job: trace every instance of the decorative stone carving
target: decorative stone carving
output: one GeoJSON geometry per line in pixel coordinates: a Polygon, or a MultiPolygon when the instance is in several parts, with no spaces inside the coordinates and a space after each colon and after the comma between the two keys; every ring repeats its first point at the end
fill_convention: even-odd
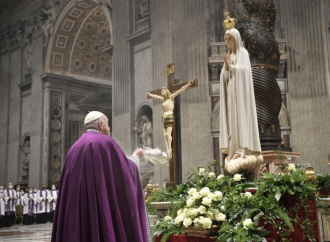
{"type": "Polygon", "coordinates": [[[49,151],[50,149],[49,158],[49,168],[48,172],[49,176],[49,182],[52,183],[57,182],[59,178],[61,169],[61,155],[62,145],[61,143],[63,139],[61,135],[62,129],[62,111],[61,113],[62,105],[62,93],[58,92],[53,92],[52,90],[50,98],[51,102],[50,103],[50,134],[49,151]]]}
{"type": "Polygon", "coordinates": [[[7,24],[0,32],[0,49],[3,50],[11,47],[17,44],[19,45],[17,46],[22,46],[23,44],[24,28],[24,24],[22,21],[18,21],[18,22],[11,24],[7,24]]]}
{"type": "Polygon", "coordinates": [[[49,39],[50,39],[54,32],[54,26],[55,20],[57,16],[57,8],[54,2],[52,1],[53,0],[49,1],[50,5],[49,8],[45,9],[46,8],[41,8],[43,13],[47,15],[47,18],[42,27],[42,31],[45,36],[45,41],[44,46],[48,44],[49,39]]]}
{"type": "Polygon", "coordinates": [[[111,28],[111,24],[108,20],[106,12],[109,8],[104,8],[104,5],[109,6],[109,1],[102,0],[98,3],[91,1],[80,1],[73,5],[63,17],[58,20],[58,28],[54,29],[54,35],[51,48],[46,58],[49,58],[49,66],[45,66],[46,72],[58,72],[76,75],[79,75],[108,80],[111,80],[112,73],[111,68],[112,62],[110,53],[103,51],[111,45],[112,32],[111,28]]]}
{"type": "Polygon", "coordinates": [[[150,14],[149,10],[150,2],[149,0],[140,0],[139,3],[139,15],[140,19],[143,19],[149,16],[150,14]]]}
{"type": "Polygon", "coordinates": [[[30,147],[30,136],[27,136],[24,138],[23,145],[20,146],[21,152],[21,173],[21,179],[24,180],[28,180],[29,178],[29,165],[30,147]]]}
{"type": "Polygon", "coordinates": [[[146,115],[143,115],[141,119],[141,124],[139,128],[134,127],[134,131],[139,134],[141,139],[143,149],[144,148],[148,148],[146,147],[152,148],[152,123],[146,115]]]}
{"type": "Polygon", "coordinates": [[[31,75],[32,73],[32,34],[29,34],[26,39],[25,42],[24,49],[25,67],[25,76],[31,75]]]}

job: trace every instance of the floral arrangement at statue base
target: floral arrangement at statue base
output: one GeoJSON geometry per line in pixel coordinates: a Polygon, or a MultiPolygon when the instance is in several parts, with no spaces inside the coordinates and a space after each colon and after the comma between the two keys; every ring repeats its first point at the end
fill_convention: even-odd
{"type": "Polygon", "coordinates": [[[310,209],[309,202],[315,200],[316,185],[308,180],[303,170],[296,170],[293,164],[289,164],[287,171],[274,174],[264,174],[261,178],[251,181],[247,181],[242,174],[236,174],[232,176],[216,175],[209,165],[209,173],[202,166],[188,176],[186,183],[180,185],[175,193],[177,198],[171,209],[164,218],[160,218],[156,225],[155,236],[162,236],[162,242],[166,242],[171,234],[175,235],[184,234],[192,236],[210,237],[213,226],[219,226],[213,233],[218,242],[235,241],[268,241],[273,237],[277,241],[286,241],[293,236],[298,225],[300,229],[302,241],[313,241],[317,237],[316,220],[311,220],[309,215],[316,212],[310,209]],[[295,206],[289,209],[283,205],[283,199],[287,194],[294,195],[296,201],[295,206]]]}
{"type": "Polygon", "coordinates": [[[210,237],[216,237],[217,235],[217,233],[220,228],[220,226],[215,225],[208,229],[188,227],[185,227],[183,228],[186,234],[186,235],[190,236],[199,237],[209,238],[210,237]]]}

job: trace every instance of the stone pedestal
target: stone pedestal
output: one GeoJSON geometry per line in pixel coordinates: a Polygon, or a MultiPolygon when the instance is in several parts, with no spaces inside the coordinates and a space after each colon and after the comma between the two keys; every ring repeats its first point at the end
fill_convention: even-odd
{"type": "Polygon", "coordinates": [[[288,159],[287,158],[289,155],[291,158],[291,162],[294,163],[295,159],[300,157],[301,154],[299,153],[294,152],[284,151],[281,152],[281,156],[283,157],[282,162],[281,160],[279,156],[279,152],[276,150],[270,150],[268,151],[263,151],[262,154],[264,159],[264,163],[260,166],[259,175],[263,174],[264,173],[269,173],[274,174],[276,169],[274,168],[281,166],[282,163],[283,162],[288,159]]]}
{"type": "Polygon", "coordinates": [[[151,205],[151,206],[156,208],[157,210],[157,215],[160,217],[164,217],[164,216],[168,210],[170,210],[172,207],[171,202],[153,202],[149,204],[151,205]]]}

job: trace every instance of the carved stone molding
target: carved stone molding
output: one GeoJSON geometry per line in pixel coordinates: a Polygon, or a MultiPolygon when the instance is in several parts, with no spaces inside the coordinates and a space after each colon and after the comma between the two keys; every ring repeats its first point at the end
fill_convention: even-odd
{"type": "Polygon", "coordinates": [[[55,73],[60,73],[70,75],[98,78],[98,79],[111,80],[112,72],[112,58],[110,52],[105,50],[111,49],[112,45],[111,41],[112,35],[109,21],[106,15],[105,9],[101,6],[109,5],[108,1],[94,2],[96,1],[77,1],[74,5],[68,9],[66,14],[62,16],[55,31],[53,41],[50,42],[51,46],[48,50],[50,51],[46,61],[46,72],[55,73]]]}

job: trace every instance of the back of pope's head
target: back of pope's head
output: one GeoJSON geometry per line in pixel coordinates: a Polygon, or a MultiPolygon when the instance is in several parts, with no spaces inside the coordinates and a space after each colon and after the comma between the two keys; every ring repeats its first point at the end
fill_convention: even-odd
{"type": "Polygon", "coordinates": [[[103,116],[105,115],[101,112],[97,111],[90,111],[86,116],[84,120],[84,123],[85,125],[94,121],[102,117],[103,116]]]}

